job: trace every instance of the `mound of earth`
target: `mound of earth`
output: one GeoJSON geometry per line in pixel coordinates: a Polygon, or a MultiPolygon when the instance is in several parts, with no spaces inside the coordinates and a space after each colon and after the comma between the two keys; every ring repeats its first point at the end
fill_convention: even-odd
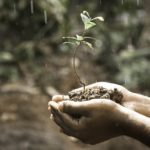
{"type": "Polygon", "coordinates": [[[120,104],[121,104],[123,98],[123,94],[115,88],[111,90],[105,89],[107,88],[99,87],[92,87],[94,88],[84,89],[83,87],[83,90],[77,91],[72,91],[68,93],[70,100],[75,101],[85,101],[93,99],[110,99],[120,104]]]}

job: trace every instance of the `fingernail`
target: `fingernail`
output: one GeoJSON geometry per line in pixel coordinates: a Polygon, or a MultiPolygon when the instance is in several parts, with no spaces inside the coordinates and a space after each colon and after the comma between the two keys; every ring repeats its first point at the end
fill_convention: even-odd
{"type": "Polygon", "coordinates": [[[51,108],[52,107],[48,106],[48,110],[51,110],[51,108]]]}
{"type": "Polygon", "coordinates": [[[49,107],[50,105],[51,101],[49,101],[48,104],[49,107]]]}
{"type": "Polygon", "coordinates": [[[56,109],[52,104],[51,107],[51,112],[53,115],[58,114],[58,109],[56,109]]]}
{"type": "Polygon", "coordinates": [[[52,97],[52,101],[58,102],[63,100],[63,99],[62,95],[56,95],[52,97]]]}
{"type": "Polygon", "coordinates": [[[52,120],[54,119],[53,114],[50,115],[50,116],[51,121],[52,120]]]}

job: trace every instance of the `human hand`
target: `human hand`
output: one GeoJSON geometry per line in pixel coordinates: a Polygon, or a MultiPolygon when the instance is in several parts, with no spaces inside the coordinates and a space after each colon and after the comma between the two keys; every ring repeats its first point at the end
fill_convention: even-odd
{"type": "Polygon", "coordinates": [[[104,99],[98,100],[100,99],[95,99],[91,100],[82,102],[66,101],[62,101],[58,103],[57,103],[53,101],[50,102],[51,110],[52,115],[53,113],[53,121],[60,126],[62,131],[67,135],[75,137],[79,139],[83,142],[89,144],[94,144],[105,141],[118,136],[125,135],[132,137],[136,139],[149,146],[150,146],[150,118],[140,114],[136,112],[126,108],[118,104],[113,101],[104,99]]]}
{"type": "MultiPolygon", "coordinates": [[[[107,90],[109,91],[111,90],[118,89],[116,90],[123,94],[121,95],[123,96],[120,102],[121,105],[125,107],[135,111],[144,115],[150,117],[150,98],[139,94],[134,93],[128,90],[124,87],[120,85],[112,83],[104,82],[99,82],[92,84],[85,87],[86,89],[98,87],[102,87],[107,90]]],[[[55,95],[52,99],[52,101],[59,102],[65,100],[69,100],[69,98],[66,94],[65,96],[63,95],[55,95]]],[[[69,93],[77,91],[76,92],[83,90],[83,86],[82,88],[79,88],[72,91],[69,93]]],[[[112,100],[111,97],[110,99],[112,100]]],[[[50,110],[50,107],[49,108],[50,110]]]]}
{"type": "Polygon", "coordinates": [[[109,139],[121,135],[121,133],[119,129],[119,125],[122,117],[121,108],[118,104],[110,100],[102,99],[101,100],[101,101],[97,99],[81,102],[67,101],[62,101],[58,103],[57,103],[53,101],[50,102],[51,110],[52,115],[53,113],[53,119],[57,125],[59,125],[64,133],[70,136],[76,137],[85,143],[90,144],[95,144],[109,139]]]}
{"type": "MultiPolygon", "coordinates": [[[[107,90],[107,91],[111,91],[112,90],[117,89],[117,91],[119,91],[122,95],[121,105],[125,105],[123,104],[129,101],[129,97],[131,92],[129,91],[125,88],[124,87],[117,84],[110,83],[106,82],[98,82],[93,84],[92,84],[85,87],[85,89],[89,89],[102,87],[103,88],[107,90]]],[[[54,101],[58,103],[61,101],[67,100],[71,100],[70,99],[68,95],[54,95],[52,99],[52,101],[54,101]]],[[[73,93],[82,91],[83,89],[83,87],[79,88],[78,88],[71,91],[68,93],[73,93]]],[[[51,109],[49,106],[49,110],[51,109]]],[[[106,98],[109,99],[111,98],[106,98]]]]}
{"type": "MultiPolygon", "coordinates": [[[[148,97],[131,92],[122,86],[115,84],[103,82],[99,82],[97,83],[86,86],[86,89],[91,88],[98,86],[102,87],[108,90],[116,89],[122,93],[123,97],[120,105],[111,100],[105,99],[94,99],[87,101],[79,102],[75,102],[69,99],[69,96],[59,95],[54,96],[52,100],[49,103],[49,108],[51,111],[51,115],[53,119],[61,128],[64,133],[68,135],[73,136],[79,139],[85,143],[94,144],[107,140],[114,137],[119,136],[124,134],[136,138],[142,142],[146,144],[148,143],[150,137],[149,136],[150,129],[149,124],[149,118],[145,118],[150,116],[149,106],[150,101],[148,97]],[[144,126],[148,129],[146,130],[140,127],[144,126]]],[[[83,88],[73,90],[73,92],[83,90],[83,88]]]]}

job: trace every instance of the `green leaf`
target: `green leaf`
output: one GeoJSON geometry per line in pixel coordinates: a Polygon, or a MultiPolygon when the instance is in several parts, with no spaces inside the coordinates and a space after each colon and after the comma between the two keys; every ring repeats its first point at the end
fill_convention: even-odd
{"type": "Polygon", "coordinates": [[[75,45],[75,43],[73,42],[63,42],[63,44],[68,44],[75,45]]]}
{"type": "Polygon", "coordinates": [[[92,22],[90,17],[88,13],[89,12],[83,11],[83,13],[81,13],[81,18],[84,24],[85,31],[86,30],[87,30],[95,26],[96,24],[93,22],[92,22]]]}
{"type": "Polygon", "coordinates": [[[68,39],[77,40],[76,37],[61,37],[64,39],[68,39]]]}
{"type": "Polygon", "coordinates": [[[100,16],[98,17],[96,17],[92,19],[92,21],[96,20],[100,21],[104,21],[104,18],[100,16]]]}
{"type": "Polygon", "coordinates": [[[77,34],[76,37],[77,41],[83,41],[84,39],[84,37],[77,34]]]}
{"type": "Polygon", "coordinates": [[[86,41],[83,41],[83,44],[89,47],[89,48],[93,50],[94,49],[92,44],[86,41]]]}
{"type": "Polygon", "coordinates": [[[91,22],[86,23],[85,26],[85,30],[87,30],[95,26],[96,24],[96,23],[89,21],[91,22]]]}
{"type": "Polygon", "coordinates": [[[96,17],[92,19],[91,18],[88,12],[87,11],[83,11],[80,15],[82,20],[84,24],[84,29],[87,30],[95,26],[97,24],[94,22],[92,22],[97,20],[100,21],[104,21],[104,18],[100,16],[96,17]]]}
{"type": "Polygon", "coordinates": [[[90,18],[84,14],[82,12],[80,15],[83,22],[85,24],[91,21],[91,18],[90,18]]]}
{"type": "Polygon", "coordinates": [[[88,12],[84,10],[83,12],[84,16],[85,14],[90,20],[91,18],[88,12]]]}
{"type": "Polygon", "coordinates": [[[84,39],[88,39],[96,41],[96,38],[84,36],[84,39]]]}
{"type": "Polygon", "coordinates": [[[78,47],[81,43],[82,42],[77,41],[75,42],[78,47]]]}

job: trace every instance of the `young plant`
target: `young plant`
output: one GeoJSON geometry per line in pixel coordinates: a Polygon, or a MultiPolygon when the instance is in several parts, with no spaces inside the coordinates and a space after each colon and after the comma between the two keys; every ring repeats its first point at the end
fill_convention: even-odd
{"type": "Polygon", "coordinates": [[[104,21],[103,17],[99,16],[97,17],[91,18],[88,12],[87,11],[83,11],[80,15],[83,23],[84,25],[84,29],[80,35],[78,34],[77,34],[74,36],[64,37],[62,38],[68,40],[63,43],[66,44],[70,44],[75,46],[73,57],[73,68],[76,76],[79,82],[84,88],[85,90],[85,83],[81,80],[79,75],[78,74],[76,70],[75,60],[76,56],[76,52],[77,52],[79,48],[80,50],[80,46],[84,45],[88,47],[92,50],[93,48],[94,50],[92,43],[86,40],[88,39],[95,40],[93,37],[89,37],[85,36],[86,32],[88,31],[95,26],[96,26],[96,21],[104,21]]]}

